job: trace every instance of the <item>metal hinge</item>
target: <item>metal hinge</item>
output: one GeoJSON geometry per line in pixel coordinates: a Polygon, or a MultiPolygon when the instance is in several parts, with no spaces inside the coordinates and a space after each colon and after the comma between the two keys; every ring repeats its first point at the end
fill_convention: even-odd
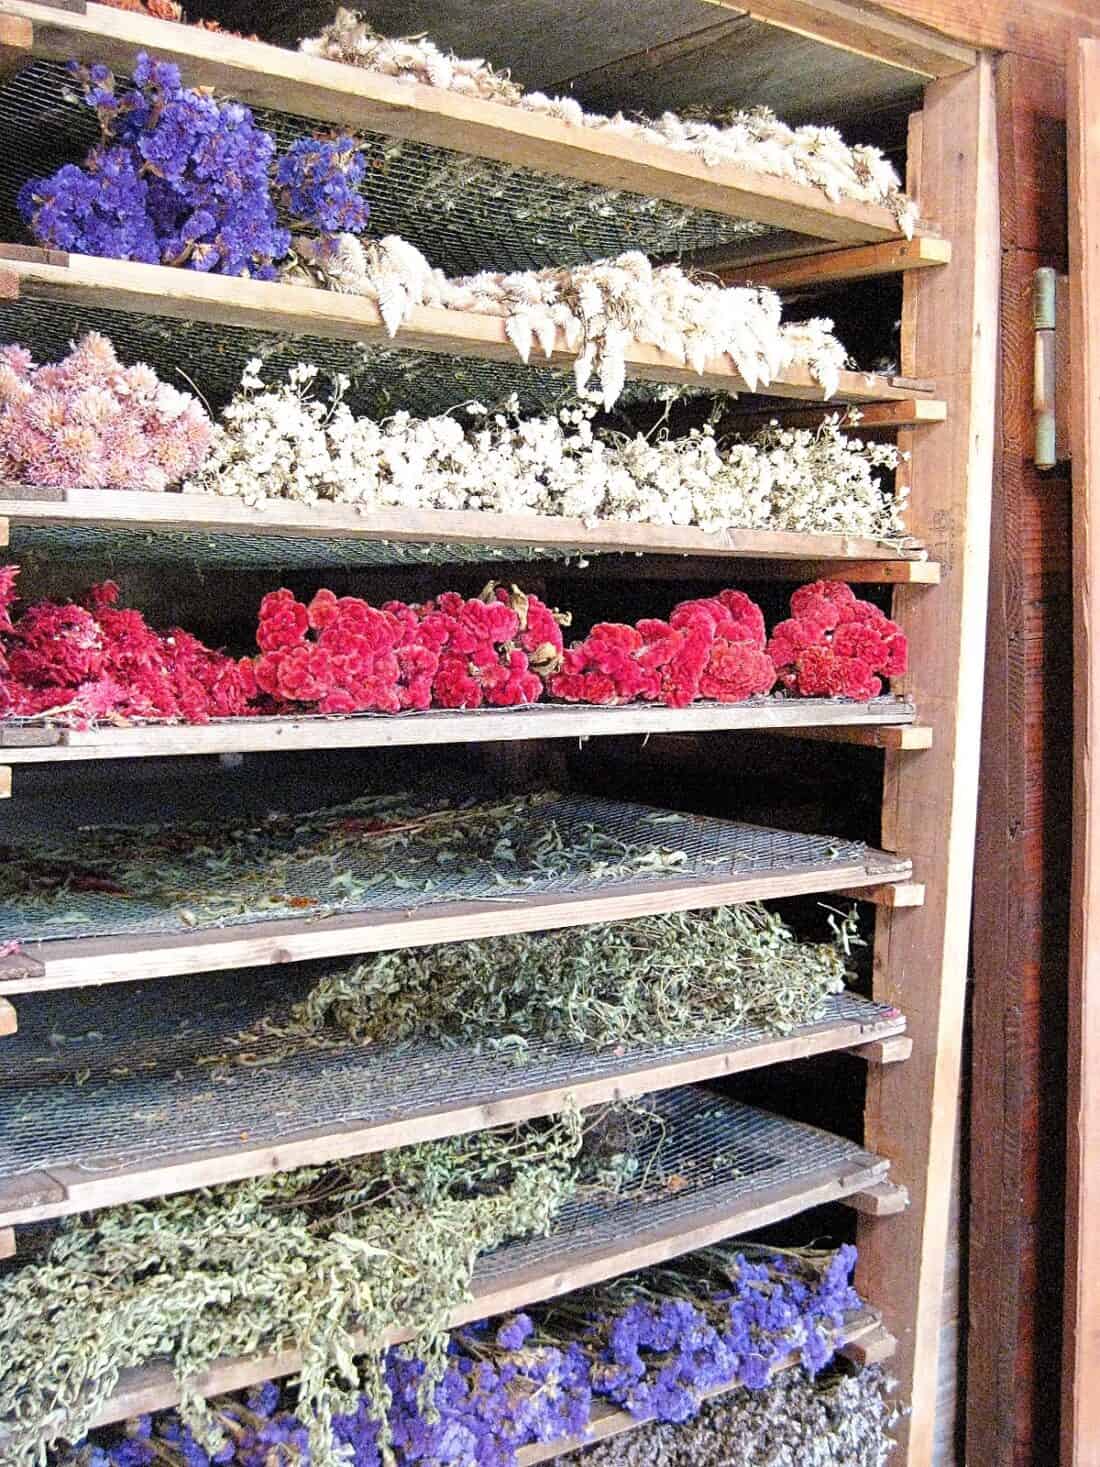
{"type": "Polygon", "coordinates": [[[1038,468],[1052,468],[1070,458],[1068,423],[1068,375],[1069,351],[1068,278],[1051,268],[1039,268],[1033,274],[1032,301],[1035,336],[1033,413],[1034,427],[1034,461],[1038,468]]]}

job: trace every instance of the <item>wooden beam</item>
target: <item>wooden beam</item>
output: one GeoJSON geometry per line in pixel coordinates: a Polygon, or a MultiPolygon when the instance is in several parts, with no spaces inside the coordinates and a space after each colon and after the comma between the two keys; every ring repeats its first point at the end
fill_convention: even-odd
{"type": "MultiPolygon", "coordinates": [[[[286,1130],[275,1141],[257,1145],[234,1136],[232,1144],[167,1154],[161,1145],[152,1156],[122,1167],[110,1151],[110,1137],[104,1137],[102,1154],[86,1144],[69,1166],[55,1166],[0,1183],[0,1227],[22,1225],[301,1167],[328,1164],[348,1158],[555,1114],[568,1102],[586,1108],[809,1057],[903,1037],[904,1016],[889,1017],[870,1007],[864,1016],[828,1019],[754,1042],[738,1041],[736,1034],[700,1053],[669,1052],[642,1064],[610,1053],[601,1057],[602,1071],[583,1080],[561,1079],[561,1058],[541,1059],[537,1051],[510,1082],[491,1075],[456,1102],[443,1086],[434,1098],[402,1096],[396,1088],[392,1093],[391,1119],[286,1130]]],[[[460,1053],[440,1050],[441,1065],[461,1064],[460,1053]]],[[[171,1107],[170,1087],[160,1097],[166,1109],[171,1107]]]]}
{"type": "Polygon", "coordinates": [[[904,1212],[909,1206],[909,1195],[905,1187],[897,1185],[889,1181],[884,1181],[845,1199],[845,1205],[866,1217],[892,1217],[904,1212]]]}
{"type": "Polygon", "coordinates": [[[6,999],[0,997],[0,1037],[6,1037],[17,1032],[18,1028],[18,1022],[15,1007],[6,999]]]}
{"type": "Polygon", "coordinates": [[[898,1377],[913,1414],[899,1429],[904,1441],[899,1467],[927,1467],[933,1461],[941,1320],[960,1087],[979,762],[992,465],[996,405],[1000,268],[997,154],[992,61],[983,57],[973,70],[925,89],[915,190],[953,243],[953,262],[949,268],[905,275],[901,371],[936,376],[949,406],[949,420],[912,436],[910,520],[945,568],[943,583],[934,593],[895,592],[895,611],[909,636],[912,670],[901,682],[935,718],[936,744],[918,760],[888,751],[882,839],[913,851],[918,879],[928,879],[926,905],[914,910],[880,912],[876,926],[875,993],[882,1002],[905,1004],[914,1057],[905,1065],[869,1068],[865,1131],[870,1143],[894,1159],[896,1180],[909,1189],[914,1205],[886,1228],[868,1224],[860,1229],[860,1287],[881,1287],[885,1316],[899,1327],[898,1377]]]}
{"type": "Polygon", "coordinates": [[[888,910],[919,907],[924,905],[926,893],[925,884],[918,882],[899,882],[878,888],[872,888],[847,891],[838,891],[837,895],[849,897],[868,902],[888,910]]]}
{"type": "Polygon", "coordinates": [[[912,238],[886,242],[878,245],[859,246],[752,264],[736,263],[726,268],[713,252],[707,259],[707,269],[716,273],[725,285],[765,285],[779,291],[798,291],[845,282],[898,274],[908,270],[945,266],[951,259],[950,241],[931,235],[919,235],[912,238]]]}
{"type": "Polygon", "coordinates": [[[1094,1467],[1100,1438],[1100,1393],[1095,1386],[1100,1366],[1100,1242],[1095,1221],[1100,1195],[1100,773],[1094,753],[1100,732],[1100,629],[1096,611],[1100,585],[1100,344],[1095,331],[1100,301],[1100,40],[1081,40],[1071,50],[1068,94],[1070,319],[1076,368],[1070,380],[1073,477],[1074,696],[1073,843],[1070,921],[1070,976],[1068,996],[1066,1250],[1063,1312],[1061,1467],[1094,1467]]]}
{"type": "Polygon", "coordinates": [[[898,1035],[888,1039],[871,1041],[852,1048],[850,1052],[853,1056],[861,1058],[871,1064],[886,1064],[904,1062],[911,1057],[913,1050],[913,1041],[909,1035],[898,1035]]]}
{"type": "Polygon", "coordinates": [[[868,728],[844,726],[787,728],[774,730],[778,735],[806,740],[842,743],[893,750],[920,751],[933,747],[933,732],[932,727],[914,724],[902,727],[882,727],[868,728]]]}
{"type": "Polygon", "coordinates": [[[848,0],[749,0],[746,6],[738,0],[709,0],[713,4],[749,15],[753,18],[836,47],[929,78],[947,78],[964,72],[976,65],[977,52],[934,29],[887,14],[885,10],[848,0]]]}
{"type": "MultiPolygon", "coordinates": [[[[74,255],[66,257],[22,246],[2,245],[0,257],[19,278],[21,298],[57,300],[69,305],[109,308],[171,319],[180,318],[440,354],[514,363],[520,361],[501,317],[427,306],[415,307],[395,338],[390,337],[375,302],[365,297],[288,284],[206,274],[183,269],[74,255]]],[[[764,391],[765,383],[747,384],[727,355],[709,360],[698,373],[666,352],[636,341],[626,349],[626,374],[630,379],[689,384],[725,392],[764,391]]],[[[916,393],[875,374],[842,371],[838,389],[830,398],[805,366],[791,366],[765,385],[768,395],[824,402],[908,402],[916,393]]],[[[567,348],[559,329],[558,344],[549,359],[549,365],[572,366],[578,353],[567,348]]],[[[180,33],[221,37],[187,26],[174,27],[180,33]]],[[[131,21],[146,18],[108,9],[108,13],[131,21]]]]}
{"type": "Polygon", "coordinates": [[[662,912],[703,910],[736,902],[777,899],[786,896],[865,888],[909,877],[911,863],[868,849],[862,862],[831,862],[769,872],[750,872],[717,879],[640,880],[602,889],[597,882],[581,896],[545,894],[491,902],[442,900],[401,911],[374,910],[310,919],[279,919],[198,931],[57,940],[34,944],[37,973],[20,956],[6,977],[0,960],[0,993],[31,992],[370,952],[620,920],[662,912]]]}
{"type": "Polygon", "coordinates": [[[33,54],[57,60],[101,61],[128,73],[138,52],[154,50],[179,62],[187,84],[215,87],[250,104],[308,117],[351,130],[372,131],[612,188],[642,194],[843,243],[875,242],[900,235],[894,214],[884,206],[828,200],[822,190],[728,164],[712,167],[690,154],[616,135],[608,130],[577,127],[527,111],[397,79],[302,53],[92,3],[80,12],[67,12],[29,0],[3,0],[3,14],[33,23],[33,54]]]}

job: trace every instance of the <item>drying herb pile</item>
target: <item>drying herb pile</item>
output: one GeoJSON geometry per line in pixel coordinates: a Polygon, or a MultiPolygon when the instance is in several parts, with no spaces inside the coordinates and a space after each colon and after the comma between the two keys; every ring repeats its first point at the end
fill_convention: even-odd
{"type": "Polygon", "coordinates": [[[897,1444],[891,1433],[902,1415],[892,1398],[897,1385],[876,1365],[853,1375],[834,1373],[815,1379],[796,1369],[779,1374],[765,1392],[739,1390],[704,1403],[697,1418],[686,1424],[654,1423],[552,1460],[547,1467],[750,1467],[887,1467],[897,1444]]]}
{"type": "Polygon", "coordinates": [[[705,913],[663,914],[612,924],[384,952],[324,976],[285,1021],[264,1023],[261,1035],[294,1044],[318,1038],[373,1044],[428,1038],[448,1044],[486,1045],[528,1060],[532,1043],[562,1041],[597,1049],[686,1042],[756,1025],[784,1032],[818,1017],[827,996],[844,991],[849,950],[860,941],[854,917],[830,917],[836,940],[831,943],[801,943],[779,917],[758,904],[740,904],[705,913]]]}
{"type": "Polygon", "coordinates": [[[382,421],[353,414],[345,399],[349,380],[337,373],[321,393],[317,367],[299,362],[279,384],[264,384],[259,358],[247,365],[238,393],[219,415],[209,455],[184,486],[186,491],[238,497],[256,506],[268,499],[352,503],[365,511],[388,508],[466,510],[576,517],[591,523],[615,519],[666,525],[695,525],[705,530],[761,528],[844,533],[890,540],[904,537],[905,488],[885,489],[878,471],[894,472],[903,458],[894,445],[868,443],[843,431],[836,415],[813,430],[766,427],[746,441],[718,434],[712,422],[679,437],[669,437],[663,422],[647,434],[618,432],[595,425],[596,407],[589,401],[561,408],[556,415],[523,415],[514,396],[495,412],[476,402],[426,419],[401,411],[382,421]]]}
{"type": "Polygon", "coordinates": [[[197,399],[159,380],[148,365],[122,366],[109,339],[90,331],[59,362],[36,366],[29,351],[18,345],[0,346],[0,479],[13,483],[48,486],[164,490],[201,468],[212,442],[213,425],[197,399]]]}
{"type": "Polygon", "coordinates": [[[856,597],[849,586],[841,582],[820,581],[800,588],[790,598],[792,617],[776,625],[766,646],[785,689],[794,695],[812,697],[846,697],[865,701],[881,693],[883,677],[897,677],[907,671],[908,643],[900,628],[873,604],[856,597]]]}
{"type": "MultiPolygon", "coordinates": [[[[391,1349],[385,1362],[389,1440],[397,1463],[460,1462],[473,1467],[514,1467],[521,1446],[584,1436],[595,1412],[622,1408],[639,1420],[682,1423],[697,1416],[704,1392],[741,1385],[766,1399],[783,1378],[771,1371],[793,1355],[802,1359],[809,1381],[828,1360],[845,1315],[862,1303],[846,1282],[854,1251],[774,1253],[728,1245],[614,1283],[593,1288],[512,1316],[457,1329],[449,1339],[445,1370],[432,1392],[433,1413],[425,1409],[425,1362],[405,1351],[391,1349]]],[[[213,1415],[226,1434],[225,1446],[208,1457],[176,1412],[137,1419],[122,1438],[82,1449],[62,1467],[207,1467],[211,1462],[261,1467],[306,1449],[309,1431],[294,1390],[269,1381],[241,1399],[223,1398],[213,1403],[213,1415]]],[[[369,1397],[334,1419],[334,1448],[356,1467],[380,1467],[379,1426],[369,1397]]]]}
{"type": "Polygon", "coordinates": [[[447,1319],[466,1299],[476,1258],[510,1238],[547,1233],[555,1216],[581,1185],[602,1193],[624,1182],[627,1158],[620,1152],[581,1159],[583,1129],[579,1114],[567,1111],[556,1119],[415,1146],[325,1168],[303,1169],[140,1204],[131,1204],[66,1221],[41,1262],[30,1262],[0,1280],[0,1330],[6,1343],[0,1366],[0,1411],[7,1467],[38,1467],[50,1442],[79,1439],[114,1389],[121,1370],[167,1356],[181,1386],[181,1415],[200,1442],[216,1451],[224,1442],[216,1420],[190,1383],[219,1356],[245,1356],[274,1348],[301,1350],[300,1410],[308,1425],[314,1467],[337,1467],[331,1427],[335,1413],[356,1411],[364,1388],[381,1418],[389,1404],[384,1359],[387,1332],[405,1331],[417,1341],[427,1392],[446,1368],[447,1319]]]}
{"type": "Polygon", "coordinates": [[[400,39],[381,36],[359,13],[341,8],[319,37],[302,40],[301,51],[358,66],[405,81],[430,86],[556,118],[572,126],[606,132],[690,154],[710,166],[734,165],[819,188],[831,199],[848,198],[892,208],[902,229],[911,234],[916,215],[914,204],[901,192],[898,176],[883,153],[869,146],[847,146],[836,129],[816,126],[788,127],[766,109],[738,110],[716,116],[713,120],[680,117],[670,111],[655,119],[604,115],[586,112],[575,98],[526,93],[507,75],[481,59],[461,58],[440,49],[427,37],[400,39]]]}
{"type": "MultiPolygon", "coordinates": [[[[488,802],[396,795],[369,795],[329,809],[234,822],[224,820],[160,826],[92,826],[81,829],[78,838],[33,836],[16,845],[0,845],[0,905],[8,908],[5,924],[32,919],[40,936],[89,924],[79,905],[85,895],[109,901],[120,918],[126,918],[128,903],[151,909],[157,922],[169,917],[177,927],[209,925],[262,916],[319,915],[362,907],[373,896],[407,904],[468,879],[503,896],[522,893],[548,879],[567,878],[571,883],[663,874],[687,864],[687,855],[659,838],[685,817],[639,813],[638,826],[653,826],[652,842],[621,840],[569,810],[553,808],[562,796],[544,792],[488,802]]],[[[0,937],[26,937],[26,931],[12,931],[0,937]]]]}
{"type": "Polygon", "coordinates": [[[148,626],[140,612],[118,606],[119,587],[110,581],[92,587],[84,603],[42,601],[29,605],[13,618],[17,567],[0,565],[0,717],[46,716],[83,725],[96,720],[163,719],[202,724],[214,718],[247,714],[258,690],[250,661],[238,661],[210,648],[182,628],[159,634],[148,626]]]}

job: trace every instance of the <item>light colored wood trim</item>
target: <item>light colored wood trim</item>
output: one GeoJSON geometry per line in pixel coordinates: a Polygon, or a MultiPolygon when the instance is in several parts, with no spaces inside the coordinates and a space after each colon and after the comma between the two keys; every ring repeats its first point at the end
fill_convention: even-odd
{"type": "Polygon", "coordinates": [[[17,1012],[8,999],[0,998],[0,1037],[7,1037],[17,1032],[18,1028],[17,1012]]]}
{"type": "Polygon", "coordinates": [[[10,798],[12,793],[12,767],[5,765],[0,765],[0,799],[10,798]]]}
{"type": "MultiPolygon", "coordinates": [[[[744,1232],[753,1231],[823,1203],[838,1200],[881,1179],[887,1164],[880,1162],[872,1167],[846,1170],[842,1167],[809,1175],[803,1181],[761,1190],[735,1204],[696,1214],[689,1228],[670,1226],[636,1234],[624,1244],[596,1249],[586,1248],[582,1229],[563,1239],[560,1252],[547,1264],[498,1276],[491,1284],[479,1283],[475,1274],[471,1300],[451,1316],[451,1327],[497,1313],[504,1313],[630,1272],[655,1265],[744,1232]]],[[[170,1371],[162,1365],[124,1371],[115,1392],[92,1425],[100,1426],[175,1405],[180,1397],[170,1371]]],[[[219,1361],[196,1379],[195,1388],[204,1396],[216,1395],[294,1373],[300,1368],[300,1354],[290,1350],[243,1359],[219,1361]]],[[[400,1343],[409,1334],[394,1330],[386,1343],[400,1343]]]]}
{"type": "Polygon", "coordinates": [[[855,1193],[845,1199],[845,1205],[864,1216],[873,1217],[892,1217],[904,1212],[909,1206],[910,1199],[906,1188],[885,1180],[859,1193],[855,1193]]]}
{"type": "Polygon", "coordinates": [[[885,909],[914,908],[924,906],[927,891],[923,882],[897,882],[882,887],[857,889],[850,891],[838,891],[837,895],[865,901],[885,909]]]}
{"type": "MultiPolygon", "coordinates": [[[[44,251],[0,245],[0,257],[19,278],[21,296],[87,306],[106,307],[172,319],[181,318],[437,353],[516,363],[520,360],[506,334],[504,318],[425,306],[415,308],[395,338],[390,337],[373,300],[309,287],[204,274],[190,270],[73,255],[59,263],[44,251]]],[[[626,350],[627,376],[638,380],[681,383],[731,392],[765,389],[748,387],[728,356],[711,359],[700,374],[654,347],[635,342],[626,350]]],[[[830,399],[804,366],[790,367],[767,385],[768,395],[818,401],[907,401],[917,394],[872,374],[842,372],[838,391],[830,399]]],[[[559,330],[558,343],[548,364],[569,367],[578,354],[568,349],[559,330]]],[[[127,20],[146,19],[124,11],[108,11],[127,20]]],[[[177,26],[182,34],[209,35],[199,29],[177,26]]]]}
{"type": "MultiPolygon", "coordinates": [[[[569,1100],[581,1108],[683,1086],[819,1054],[899,1036],[905,1021],[902,1015],[877,1021],[835,1020],[802,1026],[791,1035],[773,1036],[749,1046],[716,1045],[704,1053],[687,1056],[673,1053],[628,1071],[617,1067],[604,1076],[548,1086],[525,1081],[520,1070],[514,1084],[482,1101],[447,1104],[401,1115],[397,1121],[313,1128],[263,1145],[239,1144],[229,1147],[158,1156],[155,1161],[120,1168],[112,1157],[83,1156],[79,1166],[55,1167],[0,1183],[0,1229],[301,1167],[325,1164],[357,1156],[555,1114],[569,1100]]],[[[447,1063],[461,1061],[453,1052],[447,1063]]]]}
{"type": "Polygon", "coordinates": [[[816,741],[835,742],[899,751],[920,751],[933,747],[933,730],[930,726],[913,724],[905,726],[848,727],[841,725],[826,727],[796,727],[773,730],[782,736],[816,741]]]}
{"type": "Polygon", "coordinates": [[[738,0],[709,0],[713,4],[748,15],[757,20],[927,78],[946,78],[965,72],[976,64],[977,52],[938,31],[889,14],[866,3],[852,3],[848,0],[748,0],[747,6],[738,0]]]}
{"type": "Polygon", "coordinates": [[[1096,1217],[1100,1191],[1100,783],[1095,756],[1100,720],[1100,634],[1096,621],[1100,589],[1100,346],[1096,326],[1100,293],[1100,40],[1084,39],[1071,48],[1068,80],[1070,327],[1076,368],[1070,375],[1070,418],[1073,470],[1074,704],[1073,841],[1070,925],[1070,978],[1068,995],[1066,1249],[1064,1288],[1061,1447],[1061,1467],[1095,1467],[1100,1439],[1100,1251],[1096,1217]]]}
{"type": "MultiPolygon", "coordinates": [[[[599,1405],[593,1412],[588,1435],[521,1447],[516,1454],[517,1467],[529,1467],[584,1448],[648,1424],[624,1411],[618,1411],[599,1405]]],[[[885,1341],[891,1341],[874,1310],[865,1310],[844,1324],[837,1339],[835,1353],[847,1355],[849,1351],[868,1347],[878,1350],[886,1349],[885,1341]]],[[[793,1351],[773,1366],[771,1372],[771,1379],[799,1364],[802,1352],[793,1351]]],[[[708,1401],[720,1398],[740,1387],[735,1385],[719,1387],[702,1393],[701,1400],[708,1401]]],[[[888,1359],[892,1350],[877,1356],[878,1361],[888,1359]]]]}
{"type": "Polygon", "coordinates": [[[910,270],[944,266],[951,261],[950,241],[933,235],[917,235],[912,238],[796,256],[765,262],[744,264],[741,260],[728,267],[722,265],[720,255],[708,254],[707,268],[716,273],[725,285],[762,285],[781,291],[791,291],[897,274],[910,270]]]}
{"type": "Polygon", "coordinates": [[[943,584],[933,593],[897,590],[894,610],[909,636],[911,672],[899,684],[911,691],[936,728],[936,745],[917,760],[889,752],[882,840],[913,853],[917,879],[928,881],[924,907],[880,912],[876,923],[875,994],[883,1003],[904,1003],[915,1052],[907,1065],[869,1067],[865,1131],[870,1145],[895,1161],[895,1179],[910,1190],[913,1207],[883,1228],[870,1221],[860,1227],[860,1287],[880,1289],[885,1316],[900,1327],[896,1373],[913,1414],[899,1429],[904,1442],[898,1467],[929,1467],[934,1455],[941,1319],[958,1117],[978,783],[998,355],[1000,256],[997,148],[992,61],[983,57],[974,70],[925,89],[916,193],[953,243],[950,267],[905,275],[902,372],[935,375],[950,409],[947,423],[930,427],[912,439],[910,520],[943,567],[943,584]]]}
{"type": "Polygon", "coordinates": [[[873,242],[899,236],[896,219],[888,208],[845,200],[831,202],[821,190],[727,164],[712,168],[694,156],[598,130],[570,126],[555,119],[421,85],[410,85],[354,67],[227,35],[179,25],[93,3],[80,12],[61,11],[29,0],[3,0],[1,14],[33,22],[33,54],[63,61],[76,57],[129,71],[135,55],[144,49],[170,55],[181,64],[187,84],[212,86],[250,103],[352,128],[373,131],[612,188],[626,190],[843,243],[873,242]]]}
{"type": "MultiPolygon", "coordinates": [[[[861,742],[877,745],[877,735],[894,731],[879,727],[879,721],[914,717],[912,704],[879,699],[873,705],[780,699],[762,704],[694,705],[679,710],[649,705],[629,705],[618,708],[539,703],[528,708],[414,712],[405,714],[344,717],[257,717],[199,725],[140,725],[128,728],[57,729],[58,741],[36,746],[1,748],[13,764],[218,754],[229,752],[270,752],[304,749],[425,746],[548,739],[583,739],[612,736],[751,731],[822,731],[809,725],[819,723],[867,735],[861,742]]],[[[6,766],[0,766],[0,798],[4,793],[3,779],[6,766]]]]}
{"type": "Polygon", "coordinates": [[[911,1057],[913,1050],[913,1041],[909,1035],[899,1035],[889,1039],[868,1042],[852,1049],[851,1054],[873,1064],[888,1064],[906,1061],[911,1057]]]}
{"type": "Polygon", "coordinates": [[[179,934],[144,934],[31,943],[29,957],[42,960],[43,972],[0,974],[0,994],[31,992],[362,953],[621,920],[656,913],[697,910],[747,901],[872,886],[907,877],[911,863],[869,851],[865,865],[827,864],[783,872],[747,874],[718,880],[655,880],[621,883],[602,891],[598,886],[580,896],[545,895],[489,902],[443,902],[402,911],[358,912],[311,920],[279,920],[179,934]]]}
{"type": "Polygon", "coordinates": [[[197,530],[280,537],[357,539],[406,543],[446,543],[663,555],[856,561],[883,560],[898,562],[925,558],[919,543],[909,540],[899,547],[863,537],[783,531],[731,529],[713,532],[693,528],[611,520],[592,524],[576,518],[542,515],[510,515],[479,511],[375,510],[365,513],[349,505],[308,505],[273,499],[255,508],[237,499],[210,494],[168,494],[104,490],[29,490],[26,486],[0,483],[0,508],[9,523],[19,526],[80,524],[141,530],[197,530]]]}

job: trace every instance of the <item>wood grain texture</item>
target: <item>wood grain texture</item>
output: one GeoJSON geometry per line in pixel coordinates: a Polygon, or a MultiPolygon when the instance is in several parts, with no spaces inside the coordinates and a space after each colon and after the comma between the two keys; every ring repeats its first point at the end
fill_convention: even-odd
{"type": "Polygon", "coordinates": [[[903,1434],[907,1467],[929,1467],[935,1451],[939,1348],[960,1084],[981,720],[981,697],[997,355],[999,245],[993,64],[984,59],[972,72],[928,87],[922,116],[919,193],[953,245],[952,266],[904,277],[911,318],[902,371],[935,374],[949,402],[949,422],[913,436],[911,518],[932,539],[943,565],[943,583],[936,593],[897,592],[895,610],[909,631],[913,671],[906,682],[935,708],[936,742],[919,760],[887,753],[895,768],[889,838],[914,849],[915,877],[928,885],[924,907],[879,913],[875,957],[876,995],[895,1004],[905,995],[915,1052],[907,1065],[869,1070],[866,1124],[868,1142],[896,1160],[896,1180],[909,1189],[914,1205],[888,1224],[869,1222],[860,1228],[862,1277],[885,1291],[885,1316],[899,1331],[898,1373],[914,1410],[903,1434]]]}
{"type": "Polygon", "coordinates": [[[1095,327],[1100,305],[1100,40],[1081,40],[1071,58],[1068,77],[1070,315],[1077,365],[1071,385],[1071,429],[1073,464],[1074,675],[1073,850],[1070,931],[1066,1204],[1066,1248],[1061,1467],[1094,1467],[1100,1457],[1100,1393],[1095,1386],[1100,1369],[1100,1236],[1095,1221],[1100,1195],[1100,789],[1095,752],[1100,734],[1100,632],[1096,610],[1100,597],[1100,349],[1095,327]]]}

